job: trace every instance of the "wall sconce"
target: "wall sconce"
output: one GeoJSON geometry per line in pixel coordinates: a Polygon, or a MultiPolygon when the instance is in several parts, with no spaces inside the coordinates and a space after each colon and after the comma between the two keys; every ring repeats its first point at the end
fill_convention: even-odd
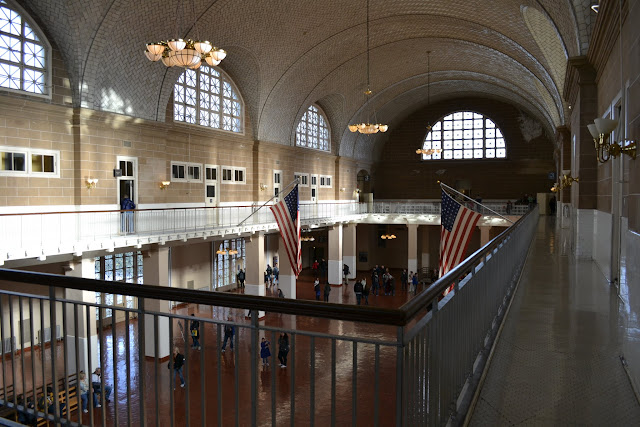
{"type": "Polygon", "coordinates": [[[636,158],[636,141],[630,140],[626,140],[609,142],[610,135],[616,128],[618,124],[617,120],[602,118],[596,118],[593,123],[587,126],[594,140],[597,158],[600,163],[604,163],[612,157],[615,158],[621,154],[625,154],[635,160],[636,158]]]}
{"type": "Polygon", "coordinates": [[[568,174],[564,174],[561,179],[560,189],[571,187],[572,183],[575,182],[579,182],[579,178],[575,178],[571,177],[572,176],[568,174]]]}
{"type": "Polygon", "coordinates": [[[311,242],[315,241],[315,238],[313,236],[309,237],[308,237],[304,236],[306,237],[301,237],[301,241],[311,241],[311,242]]]}
{"type": "Polygon", "coordinates": [[[360,189],[357,188],[353,191],[357,194],[359,194],[361,192],[360,189]]]}
{"type": "Polygon", "coordinates": [[[260,191],[265,191],[267,188],[268,187],[267,184],[261,183],[260,182],[259,187],[260,191]]]}
{"type": "Polygon", "coordinates": [[[161,181],[160,185],[160,189],[163,190],[164,190],[172,183],[169,181],[161,181]]]}
{"type": "Polygon", "coordinates": [[[228,252],[229,255],[234,255],[238,254],[238,251],[233,249],[230,249],[228,252]]]}
{"type": "Polygon", "coordinates": [[[341,192],[345,192],[346,190],[346,188],[344,187],[342,187],[338,190],[341,192]]]}
{"type": "Polygon", "coordinates": [[[550,189],[550,191],[555,193],[556,192],[559,190],[559,187],[558,183],[554,183],[554,184],[550,189]]]}
{"type": "Polygon", "coordinates": [[[88,178],[86,181],[86,186],[88,190],[90,190],[96,188],[96,186],[99,180],[96,178],[88,178]]]}
{"type": "Polygon", "coordinates": [[[385,240],[388,239],[388,240],[395,239],[396,239],[396,236],[393,234],[389,235],[381,235],[381,238],[385,240]]]}
{"type": "Polygon", "coordinates": [[[227,255],[227,250],[225,249],[221,250],[217,250],[216,253],[216,254],[221,255],[227,255]]]}

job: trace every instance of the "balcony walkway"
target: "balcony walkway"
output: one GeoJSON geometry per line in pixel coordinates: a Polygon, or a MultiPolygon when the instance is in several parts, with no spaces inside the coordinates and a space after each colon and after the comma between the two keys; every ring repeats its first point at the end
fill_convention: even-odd
{"type": "Polygon", "coordinates": [[[638,328],[639,319],[624,325],[622,310],[624,306],[593,261],[577,261],[568,255],[567,232],[556,229],[553,218],[541,217],[535,239],[518,288],[507,316],[470,423],[471,426],[521,425],[638,425],[640,418],[640,407],[620,359],[624,339],[638,328]]]}

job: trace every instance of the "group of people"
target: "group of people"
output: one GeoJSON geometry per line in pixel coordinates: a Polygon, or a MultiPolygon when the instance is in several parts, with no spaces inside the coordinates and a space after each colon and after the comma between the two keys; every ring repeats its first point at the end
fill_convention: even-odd
{"type": "Polygon", "coordinates": [[[327,281],[324,286],[324,287],[323,291],[321,288],[320,281],[318,277],[316,277],[314,281],[314,290],[316,298],[319,302],[321,294],[325,295],[323,299],[325,302],[329,302],[329,297],[331,290],[331,286],[329,282],[327,281]]]}
{"type": "Polygon", "coordinates": [[[266,270],[264,274],[264,282],[267,287],[268,288],[272,287],[277,288],[279,283],[279,270],[278,265],[279,264],[275,263],[273,269],[268,263],[266,270]]]}
{"type": "MultiPolygon", "coordinates": [[[[97,367],[91,376],[91,389],[89,385],[88,379],[82,370],[79,374],[79,381],[80,395],[82,406],[83,413],[88,413],[88,405],[89,393],[92,388],[92,394],[93,406],[97,408],[101,408],[100,397],[103,393],[102,389],[101,372],[101,368],[97,367]]],[[[104,384],[104,395],[106,402],[110,402],[110,397],[112,390],[112,385],[104,384]]],[[[51,407],[49,411],[51,414],[51,407]]]]}
{"type": "Polygon", "coordinates": [[[323,258],[319,263],[317,259],[312,263],[312,270],[315,278],[323,279],[327,278],[328,266],[328,265],[327,261],[323,258]]]}
{"type": "MultiPolygon", "coordinates": [[[[283,332],[279,335],[278,344],[279,351],[277,356],[280,363],[280,368],[286,368],[287,364],[287,357],[290,350],[289,343],[289,338],[287,333],[283,332]]],[[[264,336],[261,340],[261,350],[260,355],[262,362],[263,367],[269,367],[269,359],[271,356],[270,343],[264,336]]]]}

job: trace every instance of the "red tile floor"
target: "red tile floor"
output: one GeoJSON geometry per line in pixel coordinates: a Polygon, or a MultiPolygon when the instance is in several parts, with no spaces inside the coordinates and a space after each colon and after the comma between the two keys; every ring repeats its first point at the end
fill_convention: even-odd
{"type": "MultiPolygon", "coordinates": [[[[239,344],[235,351],[218,352],[216,323],[205,323],[203,327],[203,346],[201,350],[188,349],[191,343],[190,337],[181,335],[178,321],[173,321],[173,342],[186,357],[185,388],[176,387],[175,391],[171,389],[167,362],[146,358],[143,371],[145,384],[144,402],[146,424],[164,426],[173,425],[217,425],[220,418],[224,425],[251,425],[250,330],[240,327],[236,328],[239,344]],[[220,370],[221,394],[218,393],[218,370],[220,370]]],[[[274,419],[276,425],[329,425],[331,421],[332,342],[330,338],[315,337],[313,346],[315,357],[313,373],[311,369],[311,338],[298,334],[286,368],[280,368],[277,358],[277,333],[261,330],[260,335],[272,342],[270,367],[263,367],[259,359],[255,360],[259,368],[257,412],[259,425],[270,425],[274,419]],[[316,387],[310,388],[312,373],[316,387]],[[296,415],[291,419],[292,402],[296,415]]],[[[130,346],[127,353],[124,321],[116,325],[114,347],[112,329],[104,329],[101,339],[105,383],[114,384],[113,351],[116,347],[117,378],[111,402],[100,408],[93,409],[93,424],[98,425],[140,425],[140,395],[138,383],[141,372],[138,360],[137,321],[133,318],[129,325],[130,346]],[[129,391],[127,385],[126,358],[130,360],[129,391]],[[128,402],[132,413],[128,414],[128,402]]],[[[392,327],[315,318],[267,313],[260,321],[261,327],[271,327],[306,332],[363,338],[391,343],[396,339],[396,329],[392,327]]],[[[359,343],[357,347],[356,402],[357,423],[361,425],[374,425],[375,359],[375,345],[359,343]]],[[[351,341],[336,340],[335,375],[336,380],[335,409],[337,425],[351,424],[353,417],[353,345],[351,341]]],[[[393,425],[395,415],[396,351],[394,347],[381,345],[378,370],[379,390],[379,425],[393,425]]],[[[250,325],[242,310],[191,304],[181,306],[173,311],[181,315],[193,314],[203,319],[224,320],[230,315],[235,323],[250,325]]],[[[401,290],[398,279],[396,296],[369,296],[369,305],[377,307],[397,308],[414,296],[401,290]]],[[[315,299],[311,272],[303,272],[297,281],[297,299],[315,299]]],[[[355,305],[352,280],[348,287],[332,287],[330,302],[355,305]]],[[[36,383],[41,384],[41,358],[50,361],[52,350],[45,348],[44,353],[36,349],[36,383]]],[[[31,388],[31,352],[26,352],[24,357],[27,391],[31,388]]],[[[7,384],[12,382],[11,360],[5,360],[3,367],[7,384]]],[[[19,357],[16,361],[16,384],[19,391],[22,378],[19,357]]],[[[58,360],[63,360],[63,347],[61,343],[56,348],[58,360]]],[[[45,377],[50,378],[51,362],[45,364],[45,377]]],[[[83,424],[90,424],[89,414],[81,414],[83,424]]],[[[64,376],[64,366],[57,366],[58,376],[64,376]]],[[[359,272],[358,278],[365,277],[370,281],[368,273],[359,272]]],[[[71,418],[78,421],[77,411],[71,418]]],[[[400,270],[393,274],[399,279],[400,270]]]]}

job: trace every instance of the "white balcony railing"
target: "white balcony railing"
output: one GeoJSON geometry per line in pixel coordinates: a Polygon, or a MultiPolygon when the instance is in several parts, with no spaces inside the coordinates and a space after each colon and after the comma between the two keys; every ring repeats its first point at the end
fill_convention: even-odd
{"type": "MultiPolygon", "coordinates": [[[[205,236],[211,236],[259,230],[274,230],[277,226],[273,215],[268,206],[250,205],[245,206],[154,209],[144,209],[132,211],[103,211],[57,212],[14,214],[0,214],[0,261],[112,248],[116,246],[131,246],[136,238],[138,244],[205,236]]],[[[300,205],[301,224],[308,225],[353,220],[368,214],[405,215],[440,214],[440,201],[381,201],[367,204],[358,202],[305,204],[300,205]]],[[[506,216],[506,203],[493,202],[487,204],[488,208],[506,216]]],[[[529,210],[528,206],[514,205],[510,214],[520,216],[529,210]]],[[[472,206],[485,215],[494,215],[488,210],[472,206]]]]}

